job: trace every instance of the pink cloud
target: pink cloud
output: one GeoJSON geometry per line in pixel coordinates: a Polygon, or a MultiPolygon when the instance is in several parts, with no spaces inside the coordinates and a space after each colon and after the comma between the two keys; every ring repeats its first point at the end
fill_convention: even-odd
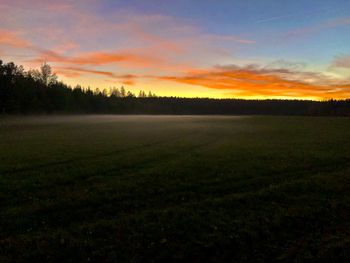
{"type": "Polygon", "coordinates": [[[211,41],[222,41],[235,42],[241,44],[255,44],[256,42],[256,41],[248,39],[242,38],[236,36],[228,35],[207,35],[206,38],[211,41]]]}
{"type": "Polygon", "coordinates": [[[347,26],[350,25],[350,18],[346,17],[344,18],[336,19],[323,22],[323,23],[312,26],[299,28],[288,32],[286,33],[287,37],[299,37],[303,35],[308,35],[318,33],[323,31],[326,30],[343,26],[347,26]]]}
{"type": "Polygon", "coordinates": [[[332,64],[333,67],[348,68],[350,68],[350,55],[341,55],[343,56],[339,56],[335,58],[332,64]]]}
{"type": "Polygon", "coordinates": [[[108,77],[110,82],[120,81],[121,83],[131,85],[135,84],[135,81],[139,76],[132,74],[116,74],[112,72],[108,71],[104,71],[98,70],[88,69],[80,67],[55,67],[54,70],[56,74],[58,74],[71,78],[73,78],[82,77],[80,76],[86,74],[90,75],[90,74],[108,77]]]}
{"type": "Polygon", "coordinates": [[[28,41],[27,41],[20,37],[15,33],[7,30],[4,30],[0,29],[0,45],[4,45],[16,48],[27,48],[31,46],[32,44],[28,41]]]}
{"type": "Polygon", "coordinates": [[[148,66],[155,63],[159,62],[157,59],[140,55],[124,52],[116,53],[118,52],[104,52],[100,51],[94,52],[88,52],[80,53],[76,55],[72,56],[66,56],[50,50],[45,50],[40,53],[39,57],[33,60],[35,62],[43,62],[45,61],[50,62],[54,62],[73,65],[90,65],[97,66],[115,63],[128,63],[134,66],[148,66]]]}

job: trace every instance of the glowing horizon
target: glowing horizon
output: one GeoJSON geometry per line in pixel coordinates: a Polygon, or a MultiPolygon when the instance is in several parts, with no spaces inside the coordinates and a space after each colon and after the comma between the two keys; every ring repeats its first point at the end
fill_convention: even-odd
{"type": "Polygon", "coordinates": [[[350,3],[343,0],[321,0],[316,4],[306,0],[292,3],[274,0],[222,1],[204,0],[200,2],[180,0],[175,2],[166,0],[140,1],[82,0],[63,0],[58,3],[41,0],[1,0],[0,8],[0,59],[24,65],[26,69],[37,68],[44,62],[48,62],[61,80],[72,86],[80,85],[93,88],[125,87],[136,93],[140,90],[151,91],[161,96],[262,99],[266,98],[293,99],[341,99],[350,98],[350,49],[348,45],[350,38],[350,3]]]}

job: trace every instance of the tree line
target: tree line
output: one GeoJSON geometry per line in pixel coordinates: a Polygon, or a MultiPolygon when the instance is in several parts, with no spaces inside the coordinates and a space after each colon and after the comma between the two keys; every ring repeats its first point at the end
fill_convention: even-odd
{"type": "Polygon", "coordinates": [[[159,97],[151,92],[141,91],[136,95],[123,87],[106,89],[101,90],[97,89],[84,88],[77,86],[73,88],[59,81],[48,64],[43,64],[40,70],[33,70],[25,71],[22,66],[18,66],[12,62],[4,63],[0,59],[0,114],[65,114],[72,113],[135,114],[196,114],[257,115],[261,114],[268,115],[302,115],[325,116],[350,116],[350,99],[344,100],[313,101],[309,100],[258,100],[226,99],[159,97]]]}

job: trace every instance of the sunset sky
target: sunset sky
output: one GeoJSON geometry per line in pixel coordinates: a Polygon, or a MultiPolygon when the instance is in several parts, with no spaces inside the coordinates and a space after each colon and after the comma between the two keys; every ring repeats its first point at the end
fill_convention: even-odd
{"type": "Polygon", "coordinates": [[[292,98],[309,99],[350,98],[350,0],[295,0],[291,1],[271,0],[64,0],[57,1],[43,0],[0,0],[0,59],[24,65],[26,69],[37,68],[45,61],[49,63],[62,81],[73,86],[79,84],[93,88],[124,87],[137,93],[141,89],[147,91],[151,90],[158,95],[165,96],[231,98],[292,98]]]}

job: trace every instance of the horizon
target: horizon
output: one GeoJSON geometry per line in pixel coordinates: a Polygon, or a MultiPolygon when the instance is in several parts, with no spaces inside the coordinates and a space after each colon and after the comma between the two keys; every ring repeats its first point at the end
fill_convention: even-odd
{"type": "Polygon", "coordinates": [[[4,0],[0,4],[0,10],[3,15],[0,19],[0,58],[23,65],[26,70],[39,68],[44,62],[50,64],[60,80],[72,87],[78,85],[100,89],[123,86],[136,94],[140,90],[151,91],[160,96],[194,98],[241,99],[285,99],[312,100],[345,99],[350,98],[350,51],[347,45],[350,39],[350,3],[343,0],[330,1],[322,0],[316,4],[309,1],[283,2],[274,0],[270,1],[216,1],[208,0],[197,3],[182,0],[176,2],[155,0],[150,2],[97,0],[77,1],[63,0],[56,4],[45,1],[4,0]]]}

